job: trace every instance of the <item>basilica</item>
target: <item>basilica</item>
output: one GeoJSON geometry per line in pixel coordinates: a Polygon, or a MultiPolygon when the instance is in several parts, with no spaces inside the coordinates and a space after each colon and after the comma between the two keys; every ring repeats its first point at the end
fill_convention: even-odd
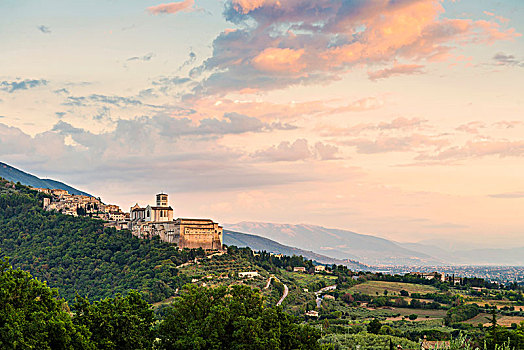
{"type": "Polygon", "coordinates": [[[141,207],[137,204],[130,209],[130,215],[129,228],[136,237],[147,239],[158,235],[162,241],[175,244],[182,249],[185,248],[200,248],[208,250],[222,250],[223,240],[223,228],[211,219],[197,219],[179,218],[174,220],[174,211],[168,202],[168,194],[161,193],[156,195],[156,206],[151,206],[141,207]]]}

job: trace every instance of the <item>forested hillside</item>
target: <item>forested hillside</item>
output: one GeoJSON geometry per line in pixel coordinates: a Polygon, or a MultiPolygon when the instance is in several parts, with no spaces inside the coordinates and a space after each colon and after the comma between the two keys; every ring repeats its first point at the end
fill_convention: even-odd
{"type": "Polygon", "coordinates": [[[38,188],[61,189],[68,191],[70,194],[79,195],[85,195],[90,196],[88,193],[81,191],[62,182],[50,179],[42,179],[13,167],[7,164],[0,162],[0,177],[15,183],[19,182],[24,185],[33,187],[38,188]]]}
{"type": "Polygon", "coordinates": [[[0,178],[0,255],[10,257],[13,266],[28,271],[39,279],[47,281],[49,286],[59,288],[62,296],[69,301],[73,300],[77,293],[95,300],[133,289],[141,291],[145,299],[150,302],[162,300],[173,295],[175,290],[188,282],[186,277],[178,273],[176,266],[200,256],[204,256],[204,250],[178,250],[173,246],[155,239],[145,241],[132,236],[129,231],[117,231],[113,229],[104,229],[102,221],[79,217],[68,216],[52,212],[47,212],[41,209],[41,201],[44,195],[31,190],[25,186],[15,185],[0,178]]]}

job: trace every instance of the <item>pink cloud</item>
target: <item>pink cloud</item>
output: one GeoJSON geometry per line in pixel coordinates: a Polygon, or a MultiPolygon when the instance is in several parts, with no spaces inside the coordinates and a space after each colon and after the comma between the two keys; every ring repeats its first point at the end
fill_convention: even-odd
{"type": "Polygon", "coordinates": [[[501,121],[493,124],[494,126],[507,129],[511,129],[516,127],[519,126],[524,125],[524,122],[520,121],[501,121]]]}
{"type": "Polygon", "coordinates": [[[358,135],[365,132],[402,131],[406,131],[427,128],[427,120],[416,118],[412,118],[410,119],[402,117],[397,117],[390,122],[370,123],[361,123],[347,128],[333,127],[331,126],[322,128],[321,134],[324,136],[351,136],[358,135]]]}
{"type": "Polygon", "coordinates": [[[233,0],[232,2],[234,9],[240,13],[245,14],[264,6],[280,6],[280,2],[277,0],[233,0]]]}
{"type": "Polygon", "coordinates": [[[420,62],[446,60],[452,57],[451,51],[459,45],[492,43],[501,40],[508,40],[521,36],[512,28],[505,28],[497,21],[444,18],[445,9],[439,0],[395,1],[370,1],[348,2],[340,0],[227,0],[225,14],[227,20],[240,26],[234,31],[224,31],[213,42],[213,56],[204,62],[200,70],[212,73],[194,91],[212,94],[224,94],[230,91],[238,91],[248,88],[259,91],[283,88],[292,85],[331,82],[357,65],[393,64],[393,67],[369,74],[377,79],[402,74],[420,73],[422,69],[420,62]],[[398,65],[399,60],[406,64],[398,65]]]}
{"type": "Polygon", "coordinates": [[[461,125],[455,129],[458,131],[460,131],[473,134],[478,134],[480,128],[485,128],[485,124],[481,122],[477,121],[476,121],[461,125]]]}
{"type": "Polygon", "coordinates": [[[150,13],[155,15],[167,13],[168,14],[173,14],[182,11],[193,11],[194,0],[183,0],[185,1],[162,4],[155,6],[148,7],[147,9],[150,13]]]}
{"type": "Polygon", "coordinates": [[[282,49],[278,48],[267,48],[258,55],[253,60],[254,65],[257,69],[265,71],[270,71],[283,73],[288,72],[296,73],[305,68],[305,63],[301,62],[300,60],[304,53],[304,49],[295,50],[287,48],[282,49]]]}
{"type": "Polygon", "coordinates": [[[524,156],[524,141],[491,140],[483,140],[479,141],[469,141],[462,146],[455,146],[444,150],[434,155],[422,155],[416,158],[419,160],[456,160],[474,158],[479,158],[489,156],[497,156],[501,158],[508,157],[520,157],[524,156]]]}
{"type": "Polygon", "coordinates": [[[381,79],[388,78],[395,75],[404,75],[419,74],[423,73],[424,65],[410,64],[396,64],[391,68],[386,68],[381,70],[373,71],[368,72],[368,75],[371,80],[377,80],[381,79]]]}
{"type": "Polygon", "coordinates": [[[483,13],[487,15],[495,18],[500,21],[500,22],[504,24],[504,23],[508,23],[510,21],[509,19],[502,16],[499,16],[491,12],[487,11],[483,11],[483,13]]]}
{"type": "Polygon", "coordinates": [[[361,112],[373,110],[378,109],[384,106],[384,102],[382,99],[374,97],[367,97],[352,102],[343,106],[330,108],[327,105],[322,115],[328,115],[337,114],[351,112],[361,112]]]}
{"type": "Polygon", "coordinates": [[[435,148],[439,149],[449,143],[449,141],[442,139],[436,137],[418,134],[414,134],[409,136],[398,137],[394,136],[380,135],[373,139],[367,139],[361,138],[348,141],[342,143],[349,146],[355,146],[358,153],[368,154],[392,152],[396,152],[417,151],[421,149],[429,148],[433,149],[435,148]]]}
{"type": "Polygon", "coordinates": [[[310,146],[306,139],[297,139],[292,143],[285,141],[275,146],[255,152],[252,156],[255,159],[272,162],[287,161],[300,161],[316,159],[319,160],[328,160],[337,159],[336,155],[339,151],[338,147],[320,142],[317,142],[314,146],[310,146]]]}

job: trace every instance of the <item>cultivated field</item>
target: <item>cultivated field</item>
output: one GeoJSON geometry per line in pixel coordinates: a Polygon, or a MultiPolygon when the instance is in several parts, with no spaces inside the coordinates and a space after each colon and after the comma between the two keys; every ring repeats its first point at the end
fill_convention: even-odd
{"type": "MultiPolygon", "coordinates": [[[[313,274],[309,274],[297,272],[291,272],[284,270],[280,270],[280,274],[283,279],[291,281],[295,283],[302,288],[308,288],[313,284],[318,282],[323,281],[326,286],[335,285],[337,277],[329,275],[313,274]]],[[[312,290],[309,292],[314,292],[317,290],[312,290]]]]}
{"type": "Polygon", "coordinates": [[[369,295],[383,294],[385,289],[388,291],[388,295],[399,294],[401,290],[405,290],[411,293],[431,293],[439,291],[434,287],[430,286],[413,284],[407,283],[396,282],[374,281],[369,281],[355,286],[350,289],[353,292],[358,292],[369,295]]]}
{"type": "MultiPolygon", "coordinates": [[[[520,324],[520,322],[524,321],[524,317],[516,316],[505,316],[497,315],[497,321],[499,325],[507,327],[511,326],[512,323],[520,324]]],[[[463,322],[470,324],[477,325],[480,323],[487,327],[491,324],[489,320],[491,320],[491,315],[486,313],[481,313],[475,317],[463,322]]]]}
{"type": "Polygon", "coordinates": [[[428,319],[428,318],[433,319],[442,319],[445,317],[447,310],[441,310],[421,309],[399,308],[392,308],[391,310],[394,314],[398,314],[402,315],[394,320],[401,319],[403,316],[407,316],[412,314],[416,314],[418,316],[417,320],[420,321],[428,319]]]}
{"type": "Polygon", "coordinates": [[[471,304],[475,303],[481,306],[488,304],[492,307],[494,306],[498,308],[496,309],[501,309],[505,307],[511,307],[511,306],[515,307],[515,310],[524,310],[524,306],[520,305],[520,306],[515,302],[504,300],[497,300],[483,299],[477,298],[476,300],[468,301],[467,300],[466,304],[471,304]]]}

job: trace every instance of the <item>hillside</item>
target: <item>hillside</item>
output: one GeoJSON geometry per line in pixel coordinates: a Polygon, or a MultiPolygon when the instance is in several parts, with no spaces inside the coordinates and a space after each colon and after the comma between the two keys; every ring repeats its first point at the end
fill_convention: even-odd
{"type": "Polygon", "coordinates": [[[389,240],[369,235],[365,235],[345,230],[333,229],[312,225],[298,225],[252,222],[242,222],[234,225],[223,225],[229,230],[243,232],[260,236],[279,242],[285,245],[295,246],[301,249],[312,251],[319,254],[342,260],[349,259],[359,261],[365,264],[374,265],[432,265],[443,264],[442,260],[436,258],[424,253],[413,250],[407,249],[389,240]]]}
{"type": "Polygon", "coordinates": [[[54,180],[50,179],[42,179],[35,176],[22,171],[11,166],[7,164],[0,162],[0,177],[5,179],[16,183],[19,182],[24,185],[36,188],[40,188],[59,189],[67,190],[70,194],[79,195],[83,195],[92,196],[85,192],[76,189],[59,181],[54,180]]]}
{"type": "Polygon", "coordinates": [[[0,178],[0,257],[11,257],[10,263],[16,268],[20,268],[47,282],[49,286],[60,289],[61,295],[68,301],[74,300],[76,294],[89,296],[90,299],[100,299],[134,289],[138,290],[143,294],[145,299],[151,302],[162,300],[173,295],[176,289],[188,282],[187,277],[180,274],[176,266],[205,255],[204,250],[177,250],[175,246],[156,239],[150,240],[142,240],[135,237],[128,231],[117,231],[113,229],[104,229],[103,222],[85,217],[75,217],[52,212],[47,212],[40,208],[43,194],[30,190],[27,186],[11,184],[0,178]]]}
{"type": "Polygon", "coordinates": [[[242,233],[228,230],[224,230],[223,240],[225,245],[234,245],[238,247],[248,247],[255,251],[265,251],[277,254],[283,254],[289,256],[297,255],[324,264],[331,264],[344,265],[353,270],[362,271],[370,270],[370,267],[359,263],[358,261],[337,259],[301,249],[284,245],[272,240],[260,236],[242,233]]]}

